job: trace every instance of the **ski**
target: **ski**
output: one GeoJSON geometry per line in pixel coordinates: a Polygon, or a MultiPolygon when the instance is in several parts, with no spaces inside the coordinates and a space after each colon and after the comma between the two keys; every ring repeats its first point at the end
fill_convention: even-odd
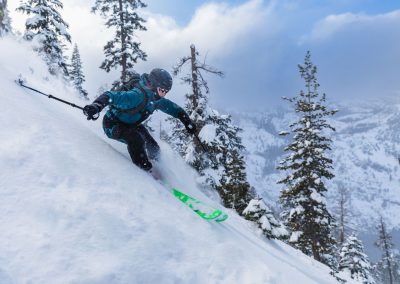
{"type": "Polygon", "coordinates": [[[172,192],[174,196],[178,198],[181,202],[185,204],[194,211],[197,215],[206,220],[214,220],[217,222],[221,222],[225,221],[228,217],[228,215],[220,210],[218,209],[213,208],[194,198],[182,192],[175,188],[172,188],[172,192]]]}
{"type": "Polygon", "coordinates": [[[229,218],[228,214],[224,213],[223,211],[222,214],[218,217],[215,219],[213,219],[217,222],[222,222],[229,218]]]}

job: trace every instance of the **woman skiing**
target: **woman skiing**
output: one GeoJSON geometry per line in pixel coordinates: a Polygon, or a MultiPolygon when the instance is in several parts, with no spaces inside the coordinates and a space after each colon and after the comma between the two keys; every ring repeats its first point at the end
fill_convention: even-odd
{"type": "Polygon", "coordinates": [[[190,134],[195,134],[196,130],[196,126],[190,119],[187,113],[179,106],[165,97],[172,86],[172,77],[165,69],[155,68],[148,74],[142,74],[134,88],[127,91],[108,91],[100,96],[91,104],[84,107],[83,111],[89,121],[97,119],[102,109],[108,105],[110,106],[103,118],[103,127],[105,134],[110,138],[126,143],[132,162],[144,170],[151,172],[152,168],[152,164],[149,159],[153,160],[157,160],[160,151],[160,147],[142,123],[156,110],[160,110],[180,120],[190,134]]]}

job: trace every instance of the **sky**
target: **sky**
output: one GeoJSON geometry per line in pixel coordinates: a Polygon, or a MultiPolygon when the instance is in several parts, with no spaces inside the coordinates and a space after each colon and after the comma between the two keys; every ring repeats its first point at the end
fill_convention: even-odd
{"type": "MultiPolygon", "coordinates": [[[[205,75],[209,83],[211,104],[217,108],[248,110],[262,110],[286,103],[280,97],[297,95],[304,86],[299,74],[297,65],[303,62],[307,50],[311,51],[313,63],[318,66],[318,77],[321,92],[326,93],[328,100],[334,103],[391,97],[400,101],[400,81],[397,76],[400,72],[400,2],[396,0],[238,0],[226,1],[144,0],[148,7],[138,12],[146,19],[147,31],[136,33],[137,38],[142,44],[142,48],[148,55],[148,60],[137,64],[137,71],[141,73],[148,72],[156,66],[170,70],[181,57],[189,55],[191,43],[196,45],[201,60],[225,73],[224,78],[205,75]]],[[[73,43],[77,43],[81,53],[86,77],[86,89],[95,96],[101,86],[105,88],[119,75],[118,71],[108,73],[98,68],[104,59],[103,47],[113,36],[112,31],[106,30],[102,17],[89,13],[94,0],[64,0],[63,18],[69,25],[73,43]]],[[[14,11],[20,1],[14,0],[8,2],[14,29],[22,31],[26,16],[14,11]]],[[[182,104],[189,87],[181,84],[179,78],[174,78],[174,87],[168,97],[182,104]]]]}

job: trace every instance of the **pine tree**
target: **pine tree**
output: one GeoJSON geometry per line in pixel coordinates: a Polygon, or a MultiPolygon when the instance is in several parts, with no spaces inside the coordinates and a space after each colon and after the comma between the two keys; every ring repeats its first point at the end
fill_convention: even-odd
{"type": "Polygon", "coordinates": [[[364,254],[364,249],[361,241],[353,234],[345,240],[340,251],[340,257],[338,269],[340,272],[349,275],[353,279],[365,284],[374,284],[375,282],[371,272],[372,267],[370,263],[366,254],[364,254]]]}
{"type": "Polygon", "coordinates": [[[69,72],[70,78],[75,88],[79,93],[84,98],[88,99],[88,94],[86,90],[84,89],[82,85],[85,81],[85,77],[82,70],[82,64],[80,55],[77,44],[75,44],[71,59],[70,69],[69,72]]]}
{"type": "MultiPolygon", "coordinates": [[[[219,71],[212,67],[200,62],[197,58],[199,54],[194,45],[190,45],[191,55],[182,58],[173,71],[174,77],[181,73],[184,66],[188,63],[190,63],[190,73],[182,78],[183,82],[190,85],[192,89],[192,93],[186,94],[186,100],[185,109],[194,123],[195,123],[199,133],[205,124],[209,124],[211,120],[210,116],[214,115],[214,111],[208,106],[208,98],[209,90],[208,85],[203,76],[203,72],[210,73],[222,77],[224,72],[219,71]]],[[[173,130],[169,141],[173,146],[173,148],[179,152],[189,164],[191,164],[203,177],[204,175],[206,181],[210,183],[212,179],[210,175],[206,175],[207,169],[211,168],[213,163],[212,163],[204,152],[198,140],[189,138],[183,126],[183,125],[175,120],[170,120],[173,124],[173,130]]],[[[216,166],[214,162],[214,164],[214,169],[216,166]]]]}
{"type": "Polygon", "coordinates": [[[71,42],[71,37],[67,31],[68,25],[62,18],[58,10],[63,8],[63,4],[58,0],[26,0],[21,2],[21,4],[17,9],[17,10],[30,16],[25,24],[26,30],[24,37],[26,39],[34,42],[36,51],[43,56],[49,68],[49,72],[54,75],[59,73],[60,70],[64,76],[68,76],[68,73],[66,59],[63,54],[63,51],[65,47],[65,41],[71,42]]]}
{"type": "Polygon", "coordinates": [[[243,212],[243,214],[247,220],[255,222],[262,231],[265,236],[269,239],[280,239],[282,240],[287,238],[289,233],[280,222],[276,220],[271,210],[265,203],[261,198],[257,198],[251,200],[248,205],[243,212]]]}
{"type": "Polygon", "coordinates": [[[375,245],[382,250],[382,257],[378,262],[376,266],[376,270],[381,283],[388,284],[400,283],[400,276],[399,265],[400,258],[398,254],[394,249],[394,245],[392,242],[392,237],[387,231],[386,224],[381,216],[379,223],[377,227],[379,235],[375,245]]]}
{"type": "MultiPolygon", "coordinates": [[[[282,215],[288,228],[292,231],[289,242],[295,247],[301,250],[306,254],[312,256],[317,260],[335,268],[333,254],[335,250],[335,241],[332,234],[334,219],[327,209],[325,194],[327,190],[324,183],[323,179],[332,179],[334,176],[332,172],[332,160],[327,157],[326,153],[330,148],[331,140],[323,134],[324,129],[335,130],[326,120],[327,116],[335,115],[336,111],[329,111],[325,105],[326,99],[325,93],[321,96],[318,91],[319,85],[316,78],[317,68],[311,61],[311,53],[307,52],[304,65],[299,65],[300,76],[305,80],[306,92],[302,91],[296,98],[284,98],[294,104],[295,112],[301,116],[298,121],[293,123],[289,126],[294,135],[292,142],[284,150],[292,153],[280,162],[279,170],[287,171],[288,175],[277,183],[287,186],[281,192],[280,200],[284,208],[282,215]]],[[[281,132],[281,135],[287,135],[289,132],[281,132]]]]}
{"type": "Polygon", "coordinates": [[[215,110],[213,115],[210,116],[210,123],[204,126],[200,134],[200,138],[208,132],[207,128],[211,128],[213,133],[213,139],[206,141],[209,156],[214,157],[213,169],[218,170],[219,177],[216,183],[216,188],[222,200],[225,207],[235,209],[240,215],[253,197],[253,194],[250,185],[247,180],[247,175],[245,169],[245,163],[243,154],[244,148],[239,133],[243,130],[233,124],[230,115],[219,115],[215,110]],[[214,166],[218,164],[218,169],[214,166]]]}
{"type": "Polygon", "coordinates": [[[146,27],[142,24],[146,22],[136,11],[140,8],[148,7],[147,5],[140,0],[96,0],[92,12],[99,12],[106,20],[105,27],[115,29],[116,33],[112,40],[109,41],[104,47],[105,56],[106,58],[101,65],[100,68],[108,72],[113,68],[121,68],[121,72],[120,81],[116,81],[113,85],[116,86],[128,80],[130,76],[130,71],[139,59],[145,61],[147,57],[146,53],[140,49],[140,43],[134,40],[134,30],[140,30],[145,31],[146,27]]]}
{"type": "Polygon", "coordinates": [[[7,0],[0,0],[0,37],[1,37],[11,32],[11,22],[7,8],[7,0]]]}
{"type": "Polygon", "coordinates": [[[183,82],[189,84],[192,89],[192,93],[186,95],[186,100],[185,109],[194,123],[196,124],[198,131],[197,135],[202,142],[197,139],[191,140],[180,122],[171,120],[174,126],[169,141],[173,146],[185,159],[190,164],[197,170],[202,177],[202,183],[218,191],[221,197],[225,207],[235,209],[240,215],[253,197],[252,189],[247,181],[244,158],[242,153],[244,149],[241,139],[238,134],[242,131],[239,127],[233,125],[230,115],[221,115],[215,110],[209,107],[208,100],[209,88],[202,72],[210,73],[222,77],[223,73],[205,64],[198,61],[199,54],[194,45],[191,45],[191,55],[183,58],[174,69],[174,75],[177,76],[185,65],[190,62],[190,71],[188,75],[182,78],[183,82]],[[200,142],[207,147],[206,154],[200,142]]]}

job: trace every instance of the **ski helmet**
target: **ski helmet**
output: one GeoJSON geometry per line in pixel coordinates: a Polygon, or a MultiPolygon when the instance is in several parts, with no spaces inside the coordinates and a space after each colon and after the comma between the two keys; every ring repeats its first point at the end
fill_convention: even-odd
{"type": "Polygon", "coordinates": [[[150,73],[148,78],[152,86],[152,87],[156,88],[159,87],[166,90],[168,92],[172,87],[172,78],[170,74],[165,70],[160,68],[154,68],[150,73]]]}

